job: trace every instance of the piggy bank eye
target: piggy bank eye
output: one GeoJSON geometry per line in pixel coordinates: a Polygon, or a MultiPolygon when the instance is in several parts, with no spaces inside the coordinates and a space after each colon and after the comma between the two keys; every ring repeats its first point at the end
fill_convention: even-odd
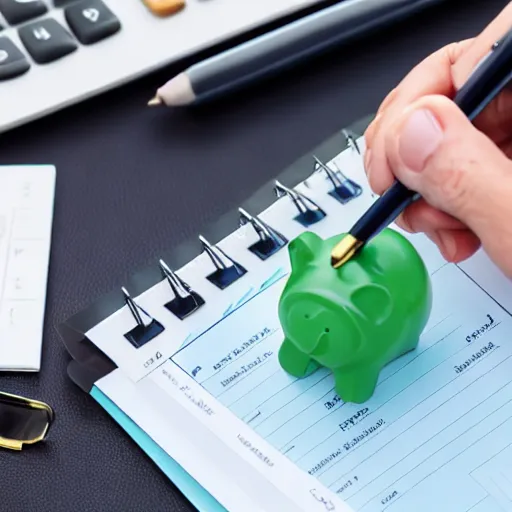
{"type": "Polygon", "coordinates": [[[350,299],[352,303],[362,316],[366,318],[375,325],[379,325],[390,317],[392,310],[392,302],[391,297],[387,289],[378,285],[371,284],[357,288],[351,295],[350,299]]]}

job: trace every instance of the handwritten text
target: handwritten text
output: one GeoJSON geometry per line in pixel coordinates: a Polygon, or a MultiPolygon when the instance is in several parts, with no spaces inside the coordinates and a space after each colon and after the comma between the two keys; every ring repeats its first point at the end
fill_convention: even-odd
{"type": "Polygon", "coordinates": [[[234,373],[226,379],[222,380],[221,383],[222,386],[225,387],[229,385],[241,376],[249,372],[264,361],[274,353],[270,351],[259,356],[253,361],[245,365],[241,365],[241,367],[234,373]]]}
{"type": "Polygon", "coordinates": [[[493,318],[490,314],[487,314],[487,319],[488,321],[481,326],[470,334],[471,335],[466,336],[466,340],[469,344],[470,343],[478,339],[493,326],[495,322],[493,318]]]}
{"type": "Polygon", "coordinates": [[[270,460],[268,456],[266,456],[256,447],[248,440],[243,437],[242,435],[238,434],[238,440],[261,460],[270,467],[274,467],[274,463],[270,460]]]}
{"type": "Polygon", "coordinates": [[[240,346],[235,348],[231,351],[217,363],[213,367],[214,370],[218,370],[231,362],[235,359],[247,349],[251,347],[256,343],[262,340],[269,335],[272,331],[266,326],[263,330],[255,334],[249,339],[241,344],[240,346]]]}
{"type": "Polygon", "coordinates": [[[363,430],[362,433],[343,445],[346,451],[348,451],[354,447],[366,438],[378,430],[382,426],[386,423],[383,419],[379,419],[376,424],[371,426],[367,429],[363,430]]]}
{"type": "Polygon", "coordinates": [[[357,476],[352,477],[354,478],[350,478],[345,481],[336,491],[337,495],[342,493],[347,489],[353,486],[359,480],[357,476]]]}
{"type": "Polygon", "coordinates": [[[209,416],[215,413],[210,406],[201,398],[197,398],[195,397],[191,388],[187,385],[180,384],[176,377],[174,376],[165,369],[163,369],[162,372],[177,389],[192,403],[197,407],[204,412],[209,416]]]}
{"type": "Polygon", "coordinates": [[[362,409],[361,409],[355,414],[351,417],[344,421],[343,423],[339,424],[340,429],[344,432],[348,430],[359,422],[366,417],[367,414],[369,410],[368,408],[364,408],[362,409]]]}
{"type": "Polygon", "coordinates": [[[316,473],[325,466],[327,465],[342,454],[342,452],[341,448],[339,448],[334,452],[333,452],[319,462],[312,468],[307,472],[311,475],[312,475],[316,473]]]}
{"type": "Polygon", "coordinates": [[[499,347],[495,345],[494,346],[493,342],[489,342],[489,343],[485,345],[478,351],[471,355],[471,357],[459,365],[455,365],[454,368],[456,373],[461,373],[485,355],[494,349],[499,347]]]}

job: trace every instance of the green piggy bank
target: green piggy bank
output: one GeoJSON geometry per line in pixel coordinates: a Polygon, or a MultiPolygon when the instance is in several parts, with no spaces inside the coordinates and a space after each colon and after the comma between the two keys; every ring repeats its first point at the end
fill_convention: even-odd
{"type": "Polygon", "coordinates": [[[333,371],[336,392],[343,402],[363,403],[373,395],[382,368],[396,358],[416,348],[431,311],[432,299],[430,278],[423,261],[412,244],[399,233],[391,229],[385,229],[358,252],[353,258],[337,269],[330,265],[331,250],[344,234],[324,240],[312,232],[305,232],[289,243],[291,273],[279,300],[278,313],[285,338],[279,350],[279,363],[285,371],[296,377],[304,377],[321,365],[333,371]]]}

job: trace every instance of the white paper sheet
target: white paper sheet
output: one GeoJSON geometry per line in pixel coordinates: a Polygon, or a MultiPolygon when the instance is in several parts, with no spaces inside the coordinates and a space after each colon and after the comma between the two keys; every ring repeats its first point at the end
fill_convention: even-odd
{"type": "Polygon", "coordinates": [[[39,166],[0,166],[0,371],[36,371],[40,369],[48,271],[50,253],[55,183],[55,167],[48,165],[39,166]]]}

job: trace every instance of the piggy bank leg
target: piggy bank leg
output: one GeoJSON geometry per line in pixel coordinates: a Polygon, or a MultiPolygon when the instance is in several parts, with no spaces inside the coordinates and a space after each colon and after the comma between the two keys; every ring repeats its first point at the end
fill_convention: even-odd
{"type": "Polygon", "coordinates": [[[301,378],[313,372],[319,366],[307,355],[302,352],[289,340],[285,338],[279,350],[278,359],[281,366],[286,372],[296,377],[301,378]]]}
{"type": "Polygon", "coordinates": [[[404,353],[406,353],[416,349],[419,343],[420,339],[419,337],[412,336],[408,341],[405,348],[404,353]]]}
{"type": "Polygon", "coordinates": [[[395,359],[397,359],[416,349],[419,343],[419,337],[414,337],[414,336],[405,340],[401,347],[397,350],[397,352],[393,358],[388,362],[390,362],[395,359]]]}
{"type": "Polygon", "coordinates": [[[379,369],[374,367],[369,367],[361,368],[359,367],[351,370],[343,369],[335,369],[333,372],[335,383],[335,390],[337,394],[344,402],[362,404],[371,398],[375,390],[379,375],[379,369]]]}

